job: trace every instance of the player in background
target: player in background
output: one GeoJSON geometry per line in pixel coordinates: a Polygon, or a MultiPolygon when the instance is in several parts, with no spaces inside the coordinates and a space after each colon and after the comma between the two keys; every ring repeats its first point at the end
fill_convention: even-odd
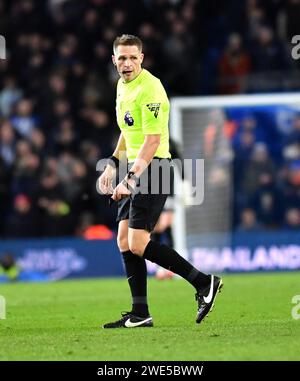
{"type": "MultiPolygon", "coordinates": [[[[157,223],[154,228],[153,232],[151,234],[151,239],[156,242],[167,245],[171,248],[174,248],[174,243],[172,227],[174,220],[175,204],[174,190],[172,190],[166,201],[157,223]]],[[[171,271],[159,266],[156,271],[155,275],[156,279],[161,280],[171,279],[174,277],[174,273],[171,271]]],[[[169,148],[172,159],[177,159],[182,160],[182,157],[178,150],[177,143],[171,138],[169,138],[169,148]]],[[[181,177],[184,181],[184,175],[182,172],[181,177]]]]}

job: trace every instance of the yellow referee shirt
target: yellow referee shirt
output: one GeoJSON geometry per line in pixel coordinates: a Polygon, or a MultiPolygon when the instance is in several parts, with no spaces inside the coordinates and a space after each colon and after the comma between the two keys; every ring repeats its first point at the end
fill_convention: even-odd
{"type": "Polygon", "coordinates": [[[160,144],[154,156],[162,158],[170,158],[169,147],[169,133],[168,129],[169,113],[170,104],[164,88],[159,79],[154,76],[144,68],[139,75],[132,81],[124,83],[120,77],[118,82],[117,89],[116,105],[117,121],[125,139],[127,156],[129,162],[133,162],[136,158],[142,144],[143,144],[145,135],[152,134],[161,134],[160,144]]]}

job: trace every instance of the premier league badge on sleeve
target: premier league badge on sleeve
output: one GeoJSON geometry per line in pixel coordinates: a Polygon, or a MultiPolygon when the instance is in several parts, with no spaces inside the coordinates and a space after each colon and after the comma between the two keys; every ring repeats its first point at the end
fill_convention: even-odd
{"type": "Polygon", "coordinates": [[[132,126],[134,124],[134,120],[129,111],[128,110],[125,114],[124,118],[125,124],[129,125],[127,126],[132,126]]]}

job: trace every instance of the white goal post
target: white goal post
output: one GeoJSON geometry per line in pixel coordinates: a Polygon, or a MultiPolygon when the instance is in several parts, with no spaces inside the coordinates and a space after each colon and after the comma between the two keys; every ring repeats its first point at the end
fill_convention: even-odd
{"type": "MultiPolygon", "coordinates": [[[[170,135],[181,148],[183,158],[195,158],[204,159],[205,173],[213,170],[214,175],[209,174],[213,179],[222,179],[222,174],[226,173],[226,179],[223,183],[220,192],[215,191],[214,180],[210,183],[210,177],[204,176],[205,185],[204,200],[201,206],[185,206],[184,197],[178,195],[180,191],[175,192],[175,218],[173,229],[175,247],[181,255],[187,256],[189,247],[201,244],[202,237],[207,237],[212,233],[216,237],[220,233],[221,240],[229,240],[231,235],[232,215],[232,154],[231,143],[218,133],[218,128],[223,126],[226,117],[225,112],[226,108],[233,107],[283,106],[287,105],[300,112],[300,93],[281,93],[279,94],[246,95],[197,97],[175,97],[171,99],[170,128],[170,135]],[[211,156],[207,161],[203,151],[203,137],[204,129],[211,123],[216,127],[214,131],[217,143],[211,156]],[[218,171],[221,165],[223,172],[218,171]]],[[[174,186],[180,186],[180,179],[178,175],[174,186]]]]}

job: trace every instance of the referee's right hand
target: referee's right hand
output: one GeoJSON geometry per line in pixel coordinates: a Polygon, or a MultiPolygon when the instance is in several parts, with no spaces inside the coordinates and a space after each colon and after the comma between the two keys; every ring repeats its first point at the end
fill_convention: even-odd
{"type": "Polygon", "coordinates": [[[106,195],[112,195],[113,193],[113,188],[112,183],[116,175],[116,169],[108,165],[98,180],[97,188],[100,193],[106,195]]]}

